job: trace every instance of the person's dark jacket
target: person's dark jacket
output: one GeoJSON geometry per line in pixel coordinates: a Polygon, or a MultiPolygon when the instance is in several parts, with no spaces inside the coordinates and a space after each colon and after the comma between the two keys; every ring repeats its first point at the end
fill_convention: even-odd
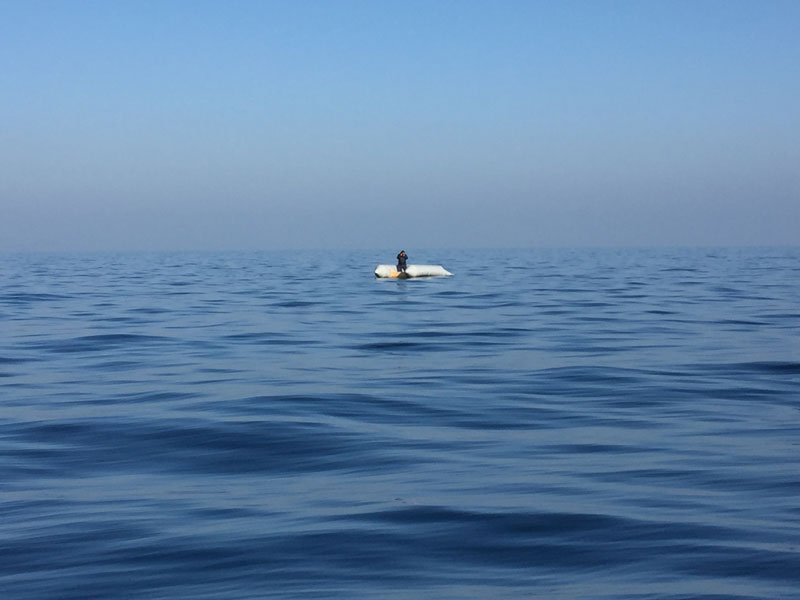
{"type": "Polygon", "coordinates": [[[401,252],[401,253],[397,255],[397,264],[398,270],[403,270],[403,272],[406,268],[408,256],[405,254],[401,252]]]}

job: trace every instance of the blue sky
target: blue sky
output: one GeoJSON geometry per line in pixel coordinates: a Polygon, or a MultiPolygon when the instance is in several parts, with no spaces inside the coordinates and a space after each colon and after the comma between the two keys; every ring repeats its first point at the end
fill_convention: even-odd
{"type": "Polygon", "coordinates": [[[0,250],[97,250],[351,248],[726,245],[800,244],[800,2],[674,1],[653,2],[381,1],[78,1],[0,0],[0,250]]]}

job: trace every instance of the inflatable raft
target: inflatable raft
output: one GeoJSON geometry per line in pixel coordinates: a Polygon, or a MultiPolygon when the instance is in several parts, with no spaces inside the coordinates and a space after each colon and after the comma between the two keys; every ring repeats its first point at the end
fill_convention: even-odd
{"type": "Polygon", "coordinates": [[[398,272],[395,266],[391,265],[378,265],[374,272],[376,277],[381,278],[409,278],[428,277],[451,276],[451,273],[439,265],[408,265],[405,273],[398,272]]]}

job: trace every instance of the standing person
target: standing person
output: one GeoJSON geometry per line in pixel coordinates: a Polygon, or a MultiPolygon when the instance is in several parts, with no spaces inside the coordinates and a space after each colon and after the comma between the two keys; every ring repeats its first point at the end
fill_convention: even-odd
{"type": "Polygon", "coordinates": [[[397,255],[397,271],[405,274],[407,266],[407,261],[408,257],[404,250],[400,250],[402,251],[397,255]]]}

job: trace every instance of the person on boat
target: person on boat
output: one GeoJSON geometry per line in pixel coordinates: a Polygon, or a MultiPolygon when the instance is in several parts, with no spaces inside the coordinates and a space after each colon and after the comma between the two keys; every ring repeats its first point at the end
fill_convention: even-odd
{"type": "Polygon", "coordinates": [[[397,271],[405,273],[407,266],[407,261],[408,257],[404,250],[400,250],[402,251],[397,255],[397,271]]]}

